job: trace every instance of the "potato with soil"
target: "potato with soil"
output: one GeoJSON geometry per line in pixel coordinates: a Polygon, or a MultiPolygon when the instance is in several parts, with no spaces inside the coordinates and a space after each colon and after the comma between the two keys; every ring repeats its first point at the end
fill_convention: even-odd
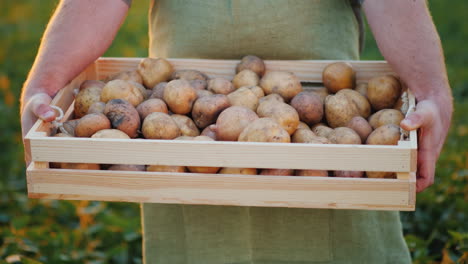
{"type": "Polygon", "coordinates": [[[338,94],[334,95],[330,95],[326,97],[325,102],[325,116],[328,123],[332,128],[341,127],[345,126],[353,117],[360,115],[359,111],[355,104],[344,94],[338,94]]]}
{"type": "Polygon", "coordinates": [[[186,172],[186,168],[183,166],[175,166],[157,165],[148,165],[146,169],[147,171],[156,172],[177,172],[181,173],[186,172]]]}
{"type": "Polygon", "coordinates": [[[298,128],[296,129],[306,129],[311,130],[309,126],[303,122],[299,122],[298,128]]]}
{"type": "Polygon", "coordinates": [[[243,130],[239,136],[238,141],[259,142],[271,142],[286,143],[290,143],[290,134],[271,118],[259,118],[251,123],[243,130]]]}
{"type": "Polygon", "coordinates": [[[207,89],[212,92],[216,94],[222,94],[226,95],[236,90],[233,85],[230,81],[224,78],[214,78],[207,81],[207,89]]]}
{"type": "Polygon", "coordinates": [[[183,136],[188,136],[193,137],[201,135],[199,130],[193,121],[193,120],[188,117],[184,115],[180,115],[174,114],[175,115],[171,115],[171,117],[175,122],[179,128],[183,136]]]}
{"type": "Polygon", "coordinates": [[[262,169],[259,175],[263,175],[278,176],[294,176],[294,170],[290,169],[262,169]]]}
{"type": "Polygon", "coordinates": [[[337,127],[339,128],[335,128],[333,132],[329,134],[327,138],[329,139],[332,144],[361,144],[362,142],[360,137],[353,129],[346,127],[337,127]]]}
{"type": "Polygon", "coordinates": [[[187,114],[191,112],[194,101],[198,98],[195,90],[188,81],[181,79],[177,79],[179,80],[174,80],[169,82],[166,86],[164,90],[163,98],[168,106],[170,111],[176,114],[187,114]]]}
{"type": "Polygon", "coordinates": [[[237,141],[241,132],[251,123],[259,118],[255,112],[248,108],[239,106],[231,106],[223,111],[219,116],[216,122],[216,132],[217,140],[226,141],[237,141]]]}
{"type": "Polygon", "coordinates": [[[378,111],[384,109],[391,108],[394,106],[401,94],[402,87],[399,81],[396,77],[389,75],[384,76],[376,77],[370,79],[368,83],[367,96],[373,108],[378,111]]]}
{"type": "Polygon", "coordinates": [[[337,177],[354,178],[360,178],[364,177],[364,172],[362,171],[334,171],[334,176],[337,177]]]}
{"type": "Polygon", "coordinates": [[[165,82],[169,80],[174,70],[171,64],[167,60],[160,58],[145,58],[140,62],[138,66],[137,71],[142,78],[143,82],[147,89],[151,89],[157,84],[161,82],[165,82]]]}
{"type": "Polygon", "coordinates": [[[259,117],[268,117],[273,119],[279,124],[291,135],[295,132],[299,124],[299,116],[296,110],[291,106],[285,103],[273,103],[268,101],[261,104],[257,109],[257,113],[259,117]]]}
{"type": "Polygon", "coordinates": [[[144,119],[142,127],[142,132],[143,136],[147,139],[175,139],[181,135],[180,129],[176,123],[168,114],[159,112],[155,112],[150,114],[144,119]]]}
{"type": "Polygon", "coordinates": [[[95,133],[90,137],[93,138],[105,138],[124,139],[130,139],[130,137],[125,133],[117,129],[104,129],[95,133]]]}
{"type": "Polygon", "coordinates": [[[321,121],[323,117],[324,111],[324,107],[322,102],[319,96],[311,92],[301,92],[294,97],[291,101],[291,106],[298,112],[300,120],[305,123],[309,125],[313,125],[321,121]]]}
{"type": "Polygon", "coordinates": [[[197,97],[198,99],[204,97],[213,95],[215,94],[210,91],[206,90],[196,90],[197,97]]]}
{"type": "Polygon", "coordinates": [[[333,129],[329,127],[322,123],[319,123],[311,127],[312,132],[318,136],[327,138],[329,134],[333,132],[333,129]]]}
{"type": "Polygon", "coordinates": [[[227,97],[231,106],[239,106],[246,107],[254,111],[257,109],[259,100],[257,96],[249,89],[246,87],[242,87],[227,95],[227,97]]]}
{"type": "Polygon", "coordinates": [[[366,174],[367,178],[396,178],[396,173],[394,172],[378,172],[372,171],[371,173],[369,170],[366,174]]]}
{"type": "Polygon", "coordinates": [[[121,99],[112,99],[107,103],[105,108],[104,113],[110,121],[113,128],[119,129],[125,133],[131,138],[137,137],[139,128],[141,123],[139,115],[136,109],[130,103],[125,100],[121,99]]]}
{"type": "Polygon", "coordinates": [[[207,81],[201,80],[190,80],[189,82],[192,87],[197,91],[204,90],[206,90],[207,86],[207,81]]]}
{"type": "Polygon", "coordinates": [[[233,77],[232,83],[235,89],[246,86],[257,86],[259,83],[259,76],[254,72],[250,70],[242,70],[233,77]]]}
{"type": "Polygon", "coordinates": [[[208,81],[208,76],[205,74],[197,70],[185,69],[181,69],[183,70],[178,70],[174,71],[171,77],[172,80],[181,79],[189,81],[196,80],[208,81]]]}
{"type": "Polygon", "coordinates": [[[154,99],[149,99],[143,102],[136,107],[137,112],[138,112],[141,119],[142,120],[144,120],[150,113],[157,112],[168,113],[168,110],[166,104],[161,99],[153,98],[154,99]]]}
{"type": "Polygon", "coordinates": [[[356,91],[362,95],[363,96],[367,98],[367,91],[368,87],[367,83],[360,83],[356,85],[355,91],[356,91]]]}
{"type": "Polygon", "coordinates": [[[263,89],[259,86],[247,86],[247,88],[253,92],[259,99],[265,96],[263,89]]]}
{"type": "Polygon", "coordinates": [[[121,80],[117,79],[118,80],[113,80],[109,82],[103,87],[101,95],[100,100],[105,103],[113,99],[123,99],[129,102],[135,107],[143,101],[146,94],[143,93],[142,89],[145,89],[137,83],[134,82],[121,80]]]}
{"type": "Polygon", "coordinates": [[[193,121],[194,121],[198,128],[203,129],[209,125],[214,124],[220,113],[231,105],[226,95],[220,94],[214,94],[216,95],[207,96],[197,99],[193,105],[192,114],[193,121]]]}
{"type": "Polygon", "coordinates": [[[295,176],[304,176],[321,177],[328,177],[328,171],[324,170],[296,170],[295,172],[295,176]]]}
{"type": "Polygon", "coordinates": [[[325,87],[317,87],[313,86],[311,87],[303,86],[303,90],[306,91],[313,93],[319,96],[320,100],[321,100],[322,104],[324,103],[325,99],[329,94],[329,92],[327,88],[325,87]]]}
{"type": "Polygon", "coordinates": [[[389,124],[393,124],[397,126],[399,126],[401,121],[405,118],[401,111],[394,109],[383,109],[373,114],[369,119],[369,124],[375,129],[381,126],[389,124]]]}
{"type": "Polygon", "coordinates": [[[290,72],[276,71],[271,71],[266,73],[263,77],[260,82],[260,86],[264,91],[266,95],[275,94],[279,94],[287,103],[294,97],[302,91],[302,87],[300,82],[298,78],[294,74],[290,72]]]}
{"type": "Polygon", "coordinates": [[[78,137],[90,137],[97,132],[104,129],[109,129],[111,128],[111,124],[108,118],[103,114],[87,114],[81,118],[75,128],[74,134],[78,137]]]}
{"type": "Polygon", "coordinates": [[[310,129],[306,129],[302,128],[301,129],[297,129],[293,135],[292,134],[291,141],[294,143],[305,143],[309,141],[309,140],[313,140],[316,136],[317,137],[310,129]]]}
{"type": "Polygon", "coordinates": [[[104,102],[94,102],[89,108],[87,114],[96,113],[103,113],[106,105],[104,102]]]}
{"type": "Polygon", "coordinates": [[[145,165],[136,165],[118,164],[113,164],[115,165],[111,165],[107,170],[124,171],[144,171],[146,170],[145,165]]]}
{"type": "Polygon", "coordinates": [[[62,125],[62,127],[59,127],[60,132],[68,135],[74,137],[75,135],[75,129],[80,119],[73,119],[71,120],[65,121],[62,125]]]}
{"type": "Polygon", "coordinates": [[[366,97],[362,96],[361,94],[356,91],[348,89],[342,89],[344,90],[340,90],[337,94],[342,94],[346,96],[352,103],[354,103],[358,111],[360,116],[367,118],[370,116],[371,112],[371,106],[369,102],[366,97]]]}
{"type": "MultiPolygon", "coordinates": [[[[187,168],[190,172],[197,173],[207,173],[212,174],[216,173],[221,169],[218,167],[204,167],[192,166],[188,166],[187,168]]],[[[211,138],[206,136],[198,136],[193,138],[194,141],[215,141],[211,138]]]]}
{"type": "Polygon", "coordinates": [[[325,87],[328,89],[330,93],[336,93],[340,90],[348,88],[349,89],[353,89],[355,86],[356,78],[356,74],[353,68],[350,63],[344,62],[338,62],[327,65],[322,72],[322,81],[325,87]]]}
{"type": "Polygon", "coordinates": [[[384,125],[374,130],[368,137],[366,141],[366,144],[373,145],[397,145],[400,138],[400,128],[397,126],[393,124],[387,124],[389,125],[384,125]]]}
{"type": "Polygon", "coordinates": [[[110,81],[118,79],[127,81],[131,81],[136,82],[140,84],[143,84],[143,80],[141,76],[137,71],[138,70],[133,70],[131,71],[126,71],[120,72],[110,76],[107,80],[107,82],[110,81]]]}
{"type": "Polygon", "coordinates": [[[60,169],[64,169],[83,170],[99,170],[101,169],[99,164],[81,163],[59,163],[60,169]]]}
{"type": "Polygon", "coordinates": [[[259,104],[260,104],[266,101],[271,101],[285,103],[284,99],[278,94],[274,93],[274,94],[267,95],[263,97],[259,98],[259,104]]]}
{"type": "Polygon", "coordinates": [[[75,98],[74,109],[75,118],[80,118],[87,114],[90,106],[102,100],[100,99],[102,90],[105,85],[105,83],[98,81],[84,81],[80,87],[80,91],[78,93],[75,98]]]}
{"type": "Polygon", "coordinates": [[[212,138],[214,140],[218,140],[217,137],[217,132],[216,125],[213,124],[213,125],[208,126],[202,131],[200,135],[202,136],[206,136],[212,138]]]}
{"type": "Polygon", "coordinates": [[[236,69],[236,73],[238,73],[244,70],[250,70],[256,73],[260,77],[264,75],[265,71],[265,65],[263,61],[263,60],[256,56],[251,55],[247,55],[242,58],[239,64],[237,64],[236,69]]]}
{"type": "Polygon", "coordinates": [[[367,138],[369,135],[373,130],[369,123],[361,116],[355,116],[350,120],[346,126],[347,127],[353,129],[360,137],[362,142],[365,142],[367,138]]]}
{"type": "Polygon", "coordinates": [[[233,174],[250,175],[257,175],[257,169],[255,168],[240,168],[227,167],[223,168],[217,173],[222,174],[233,174]]]}
{"type": "Polygon", "coordinates": [[[167,84],[167,82],[162,82],[158,84],[152,89],[152,93],[150,97],[149,97],[150,99],[155,98],[160,99],[162,100],[164,95],[164,91],[167,84]]]}

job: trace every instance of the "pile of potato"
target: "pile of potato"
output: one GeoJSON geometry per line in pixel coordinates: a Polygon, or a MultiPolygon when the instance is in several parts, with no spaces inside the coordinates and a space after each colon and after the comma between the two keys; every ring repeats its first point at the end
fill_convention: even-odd
{"type": "MultiPolygon", "coordinates": [[[[136,70],[119,73],[109,77],[104,81],[84,81],[76,92],[74,108],[74,119],[65,122],[58,136],[102,138],[139,138],[173,140],[274,142],[291,143],[396,145],[400,138],[399,122],[403,119],[401,94],[403,89],[398,79],[392,76],[381,76],[373,78],[367,83],[356,84],[356,73],[349,63],[339,62],[328,65],[323,71],[323,87],[304,86],[293,73],[281,71],[267,71],[264,62],[258,57],[249,55],[243,58],[236,68],[236,74],[232,80],[221,78],[211,78],[197,70],[175,70],[166,59],[144,58],[136,70]]],[[[394,178],[396,173],[386,172],[336,171],[235,168],[156,166],[77,164],[52,164],[59,168],[82,168],[96,169],[100,166],[112,170],[136,170],[182,172],[275,175],[394,178]]]]}

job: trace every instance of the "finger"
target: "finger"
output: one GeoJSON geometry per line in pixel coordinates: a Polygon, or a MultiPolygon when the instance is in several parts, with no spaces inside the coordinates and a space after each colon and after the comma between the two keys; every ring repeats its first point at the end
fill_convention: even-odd
{"type": "Polygon", "coordinates": [[[431,146],[430,138],[424,139],[420,136],[420,147],[418,153],[418,173],[417,177],[416,188],[417,192],[420,192],[430,186],[434,183],[435,172],[436,156],[436,151],[432,145],[431,146]]]}
{"type": "Polygon", "coordinates": [[[408,130],[408,131],[417,129],[423,126],[429,125],[433,122],[434,114],[434,106],[430,103],[426,101],[422,101],[417,105],[416,110],[415,112],[411,113],[403,120],[402,120],[400,124],[403,129],[408,130]]]}
{"type": "Polygon", "coordinates": [[[49,105],[52,101],[51,97],[46,94],[43,93],[35,95],[32,99],[31,97],[31,103],[30,101],[31,106],[30,108],[34,115],[43,120],[49,122],[55,120],[57,114],[56,113],[49,105]]]}

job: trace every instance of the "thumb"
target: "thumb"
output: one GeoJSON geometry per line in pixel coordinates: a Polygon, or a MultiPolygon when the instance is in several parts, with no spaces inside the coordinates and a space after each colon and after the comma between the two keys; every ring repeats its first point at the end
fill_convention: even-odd
{"type": "Polygon", "coordinates": [[[408,131],[417,129],[423,126],[429,125],[433,120],[434,115],[433,113],[434,109],[430,102],[426,101],[423,101],[417,104],[415,112],[409,114],[406,118],[401,121],[400,126],[404,129],[408,131]]]}
{"type": "Polygon", "coordinates": [[[52,99],[50,96],[44,93],[39,93],[41,94],[37,94],[30,100],[31,108],[30,108],[34,115],[43,120],[47,122],[49,122],[55,120],[57,114],[56,113],[53,108],[51,108],[49,104],[51,103],[52,99]]]}

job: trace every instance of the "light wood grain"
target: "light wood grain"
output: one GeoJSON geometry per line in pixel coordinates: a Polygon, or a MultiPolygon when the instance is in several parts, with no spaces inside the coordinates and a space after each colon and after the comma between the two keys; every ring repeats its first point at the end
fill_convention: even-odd
{"type": "Polygon", "coordinates": [[[229,205],[252,206],[319,208],[384,210],[411,210],[415,207],[409,203],[409,182],[401,180],[379,179],[360,179],[316,177],[228,175],[176,173],[132,172],[43,169],[37,169],[32,166],[28,169],[28,173],[34,180],[33,188],[28,195],[33,198],[39,198],[141,202],[229,205]]]}

